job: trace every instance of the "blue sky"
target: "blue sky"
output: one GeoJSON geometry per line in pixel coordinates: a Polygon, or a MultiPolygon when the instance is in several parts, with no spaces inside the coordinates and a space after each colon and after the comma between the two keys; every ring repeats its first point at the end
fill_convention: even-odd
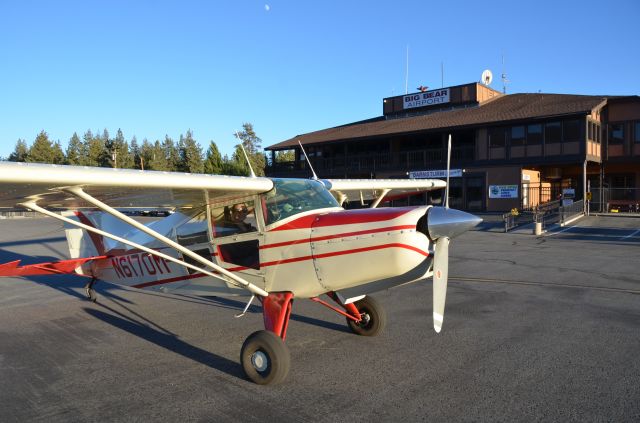
{"type": "Polygon", "coordinates": [[[494,72],[493,88],[501,90],[502,56],[508,78],[507,93],[532,92],[626,95],[640,95],[640,1],[514,1],[510,2],[416,1],[286,1],[282,0],[192,1],[59,1],[0,0],[0,156],[8,156],[20,137],[30,144],[41,129],[65,147],[72,133],[107,129],[113,136],[120,127],[128,141],[135,134],[139,141],[161,139],[167,134],[175,139],[190,128],[204,149],[213,139],[224,153],[231,153],[235,142],[233,133],[250,121],[266,147],[299,134],[381,115],[383,98],[405,93],[407,45],[409,50],[409,93],[421,85],[441,87],[441,62],[444,66],[444,86],[478,81],[484,68],[494,72]]]}

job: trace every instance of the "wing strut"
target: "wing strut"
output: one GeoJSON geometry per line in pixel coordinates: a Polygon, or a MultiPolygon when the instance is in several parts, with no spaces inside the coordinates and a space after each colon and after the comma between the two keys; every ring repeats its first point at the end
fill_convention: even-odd
{"type": "Polygon", "coordinates": [[[384,189],[378,197],[370,206],[370,208],[375,208],[380,204],[383,199],[390,191],[390,189],[384,189]]]}
{"type": "Polygon", "coordinates": [[[169,246],[200,263],[213,269],[255,294],[262,296],[268,296],[268,293],[257,286],[252,284],[220,266],[193,252],[193,251],[166,237],[120,212],[88,194],[79,187],[70,187],[63,190],[68,192],[94,205],[104,211],[125,222],[169,246]]]}
{"type": "MultiPolygon", "coordinates": [[[[33,200],[28,202],[18,204],[19,206],[33,210],[62,221],[69,224],[114,240],[146,252],[153,255],[158,256],[177,264],[205,274],[214,278],[221,279],[222,277],[199,267],[190,264],[160,252],[120,237],[62,216],[39,206],[33,200]]],[[[222,268],[212,263],[214,269],[225,276],[229,277],[231,283],[239,287],[245,288],[254,294],[266,297],[269,293],[262,289],[242,279],[222,268]],[[219,272],[218,268],[222,269],[219,272]]],[[[198,256],[203,260],[207,260],[198,256]]]]}

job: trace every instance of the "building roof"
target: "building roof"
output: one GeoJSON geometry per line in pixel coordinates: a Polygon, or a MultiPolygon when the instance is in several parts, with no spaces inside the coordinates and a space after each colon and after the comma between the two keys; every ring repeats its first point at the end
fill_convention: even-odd
{"type": "Polygon", "coordinates": [[[298,141],[303,144],[313,144],[383,136],[456,127],[475,126],[503,122],[585,113],[589,113],[612,96],[598,96],[555,94],[524,94],[505,95],[475,107],[440,111],[418,116],[386,119],[384,117],[321,130],[296,136],[288,140],[267,147],[268,150],[277,150],[298,145],[298,141]]]}

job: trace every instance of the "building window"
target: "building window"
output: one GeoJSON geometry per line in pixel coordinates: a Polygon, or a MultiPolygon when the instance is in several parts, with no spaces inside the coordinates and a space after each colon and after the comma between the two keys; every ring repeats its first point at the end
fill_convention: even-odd
{"type": "Polygon", "coordinates": [[[562,128],[560,122],[550,122],[545,124],[545,144],[560,143],[562,140],[562,128]]]}
{"type": "Polygon", "coordinates": [[[516,126],[511,128],[511,146],[524,146],[525,144],[525,127],[523,126],[516,126]]]}
{"type": "Polygon", "coordinates": [[[565,142],[572,142],[580,140],[581,132],[581,128],[582,122],[577,119],[573,120],[568,120],[563,122],[563,137],[565,142]]]}
{"type": "Polygon", "coordinates": [[[542,124],[533,124],[527,126],[527,145],[538,145],[542,143],[542,124]]]}
{"type": "Polygon", "coordinates": [[[622,124],[610,124],[609,144],[622,144],[624,140],[624,125],[622,124]]]}
{"type": "Polygon", "coordinates": [[[492,128],[489,132],[489,143],[491,148],[504,148],[506,144],[506,132],[505,128],[492,128]]]}
{"type": "Polygon", "coordinates": [[[640,121],[634,123],[634,142],[636,143],[640,143],[640,121]]]}

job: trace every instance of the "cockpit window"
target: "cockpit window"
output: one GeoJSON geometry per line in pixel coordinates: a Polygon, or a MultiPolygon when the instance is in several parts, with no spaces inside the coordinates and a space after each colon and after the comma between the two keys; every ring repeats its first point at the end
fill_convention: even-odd
{"type": "Polygon", "coordinates": [[[262,195],[262,199],[264,210],[266,224],[268,225],[293,215],[311,210],[335,207],[339,207],[339,204],[326,188],[319,181],[291,179],[274,179],[274,188],[270,191],[262,195]]]}

